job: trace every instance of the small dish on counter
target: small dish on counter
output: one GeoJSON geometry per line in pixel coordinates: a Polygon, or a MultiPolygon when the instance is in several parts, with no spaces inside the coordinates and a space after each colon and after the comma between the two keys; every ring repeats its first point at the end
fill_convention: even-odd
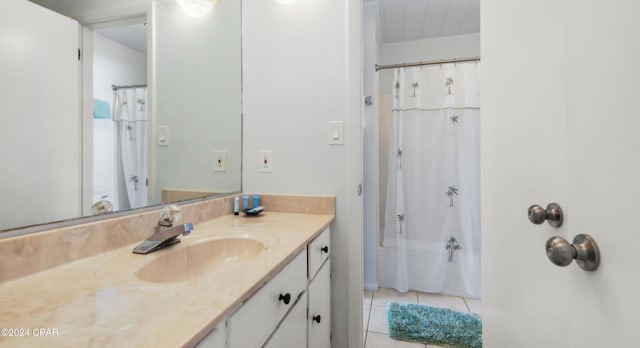
{"type": "Polygon", "coordinates": [[[244,213],[248,216],[256,216],[260,214],[260,213],[264,211],[264,207],[263,206],[259,206],[249,209],[244,209],[243,212],[244,213]]]}

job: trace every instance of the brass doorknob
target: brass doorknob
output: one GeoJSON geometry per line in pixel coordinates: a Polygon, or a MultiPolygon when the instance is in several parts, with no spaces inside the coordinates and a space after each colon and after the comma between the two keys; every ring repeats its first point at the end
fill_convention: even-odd
{"type": "Polygon", "coordinates": [[[564,238],[556,236],[549,239],[546,243],[546,250],[547,256],[551,262],[559,266],[567,266],[575,259],[577,264],[583,269],[587,271],[593,271],[598,268],[600,260],[600,253],[596,242],[589,235],[579,234],[573,240],[573,244],[569,244],[564,238]]]}
{"type": "Polygon", "coordinates": [[[556,203],[549,203],[545,209],[538,205],[533,205],[529,207],[528,212],[528,217],[531,222],[535,224],[541,224],[546,220],[552,227],[560,227],[563,222],[563,213],[561,207],[556,203]]]}

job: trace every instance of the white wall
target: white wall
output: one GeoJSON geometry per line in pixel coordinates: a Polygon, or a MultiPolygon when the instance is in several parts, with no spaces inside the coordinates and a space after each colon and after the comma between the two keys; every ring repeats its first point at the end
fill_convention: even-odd
{"type": "MultiPolygon", "coordinates": [[[[382,65],[446,59],[480,56],[480,33],[423,40],[381,44],[379,49],[378,64],[382,65]]],[[[392,103],[393,69],[380,70],[378,74],[379,80],[379,126],[379,198],[380,219],[379,226],[384,229],[384,214],[386,202],[390,132],[392,127],[391,109],[392,103]]],[[[365,269],[370,266],[365,264],[365,269]]]]}
{"type": "MultiPolygon", "coordinates": [[[[93,39],[93,94],[95,99],[100,99],[109,102],[113,112],[113,96],[112,85],[147,84],[147,56],[106,38],[94,32],[93,39]]],[[[94,119],[93,120],[93,202],[99,200],[101,195],[105,194],[109,196],[108,200],[114,203],[114,209],[118,210],[126,207],[119,207],[115,198],[115,174],[116,168],[114,143],[115,139],[114,130],[114,123],[111,118],[105,119],[94,119]]]]}
{"type": "Polygon", "coordinates": [[[351,151],[350,140],[359,145],[360,139],[345,139],[345,145],[328,145],[328,121],[345,121],[345,133],[349,136],[360,133],[358,124],[351,124],[351,115],[359,120],[358,108],[361,96],[353,94],[359,87],[351,88],[352,74],[360,87],[360,31],[352,26],[360,27],[360,1],[322,0],[301,0],[287,5],[276,1],[244,0],[243,5],[243,60],[244,82],[243,113],[243,190],[247,192],[335,195],[337,216],[331,227],[332,259],[332,334],[334,347],[361,346],[362,322],[362,294],[361,255],[362,235],[359,230],[350,230],[350,212],[358,214],[356,202],[354,209],[349,205],[356,190],[355,184],[350,191],[349,160],[351,151]],[[258,173],[260,149],[272,150],[273,173],[258,173]],[[359,71],[350,71],[350,66],[359,71]]]}
{"type": "MultiPolygon", "coordinates": [[[[152,64],[152,109],[155,114],[155,126],[169,126],[169,146],[157,146],[157,140],[152,140],[151,148],[155,153],[155,163],[151,163],[151,202],[159,202],[159,194],[161,189],[179,189],[221,192],[239,191],[241,186],[241,52],[240,3],[236,0],[220,0],[215,11],[202,18],[193,18],[185,14],[175,2],[155,2],[152,12],[154,60],[152,64]],[[226,150],[226,172],[214,172],[215,150],[226,150]]],[[[157,129],[152,125],[152,136],[157,129]]]]}
{"type": "Polygon", "coordinates": [[[24,0],[2,0],[0,4],[0,114],[3,126],[3,135],[0,139],[1,176],[0,185],[0,229],[76,217],[81,215],[81,125],[79,91],[79,73],[80,65],[77,59],[79,28],[77,22],[24,0]]]}

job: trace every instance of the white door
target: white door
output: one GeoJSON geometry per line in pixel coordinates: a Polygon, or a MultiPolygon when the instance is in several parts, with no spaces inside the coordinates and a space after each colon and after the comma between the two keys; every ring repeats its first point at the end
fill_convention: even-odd
{"type": "Polygon", "coordinates": [[[76,21],[25,0],[1,0],[0,5],[0,119],[2,123],[2,135],[0,139],[0,229],[60,220],[81,216],[82,162],[82,135],[81,131],[78,46],[79,27],[76,21]]]}
{"type": "Polygon", "coordinates": [[[637,218],[640,212],[640,118],[635,103],[640,97],[640,19],[640,2],[631,0],[593,1],[564,0],[516,1],[483,0],[482,5],[482,143],[483,329],[484,347],[639,347],[638,313],[640,306],[640,279],[634,247],[640,243],[640,225],[637,218]],[[556,235],[572,241],[576,234],[590,234],[600,246],[601,264],[595,272],[585,272],[574,262],[566,267],[555,266],[547,259],[544,246],[547,239],[556,235]],[[564,210],[565,222],[560,228],[531,224],[527,218],[527,208],[532,204],[545,205],[557,201],[564,210]]]}

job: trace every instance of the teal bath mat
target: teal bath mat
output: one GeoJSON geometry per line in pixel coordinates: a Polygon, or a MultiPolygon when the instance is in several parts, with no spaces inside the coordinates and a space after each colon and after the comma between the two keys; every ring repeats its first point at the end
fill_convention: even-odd
{"type": "Polygon", "coordinates": [[[470,348],[482,348],[482,323],[480,317],[473,313],[464,313],[444,308],[431,307],[425,305],[390,302],[387,306],[387,317],[390,337],[394,339],[429,344],[433,344],[447,347],[470,348]]]}

